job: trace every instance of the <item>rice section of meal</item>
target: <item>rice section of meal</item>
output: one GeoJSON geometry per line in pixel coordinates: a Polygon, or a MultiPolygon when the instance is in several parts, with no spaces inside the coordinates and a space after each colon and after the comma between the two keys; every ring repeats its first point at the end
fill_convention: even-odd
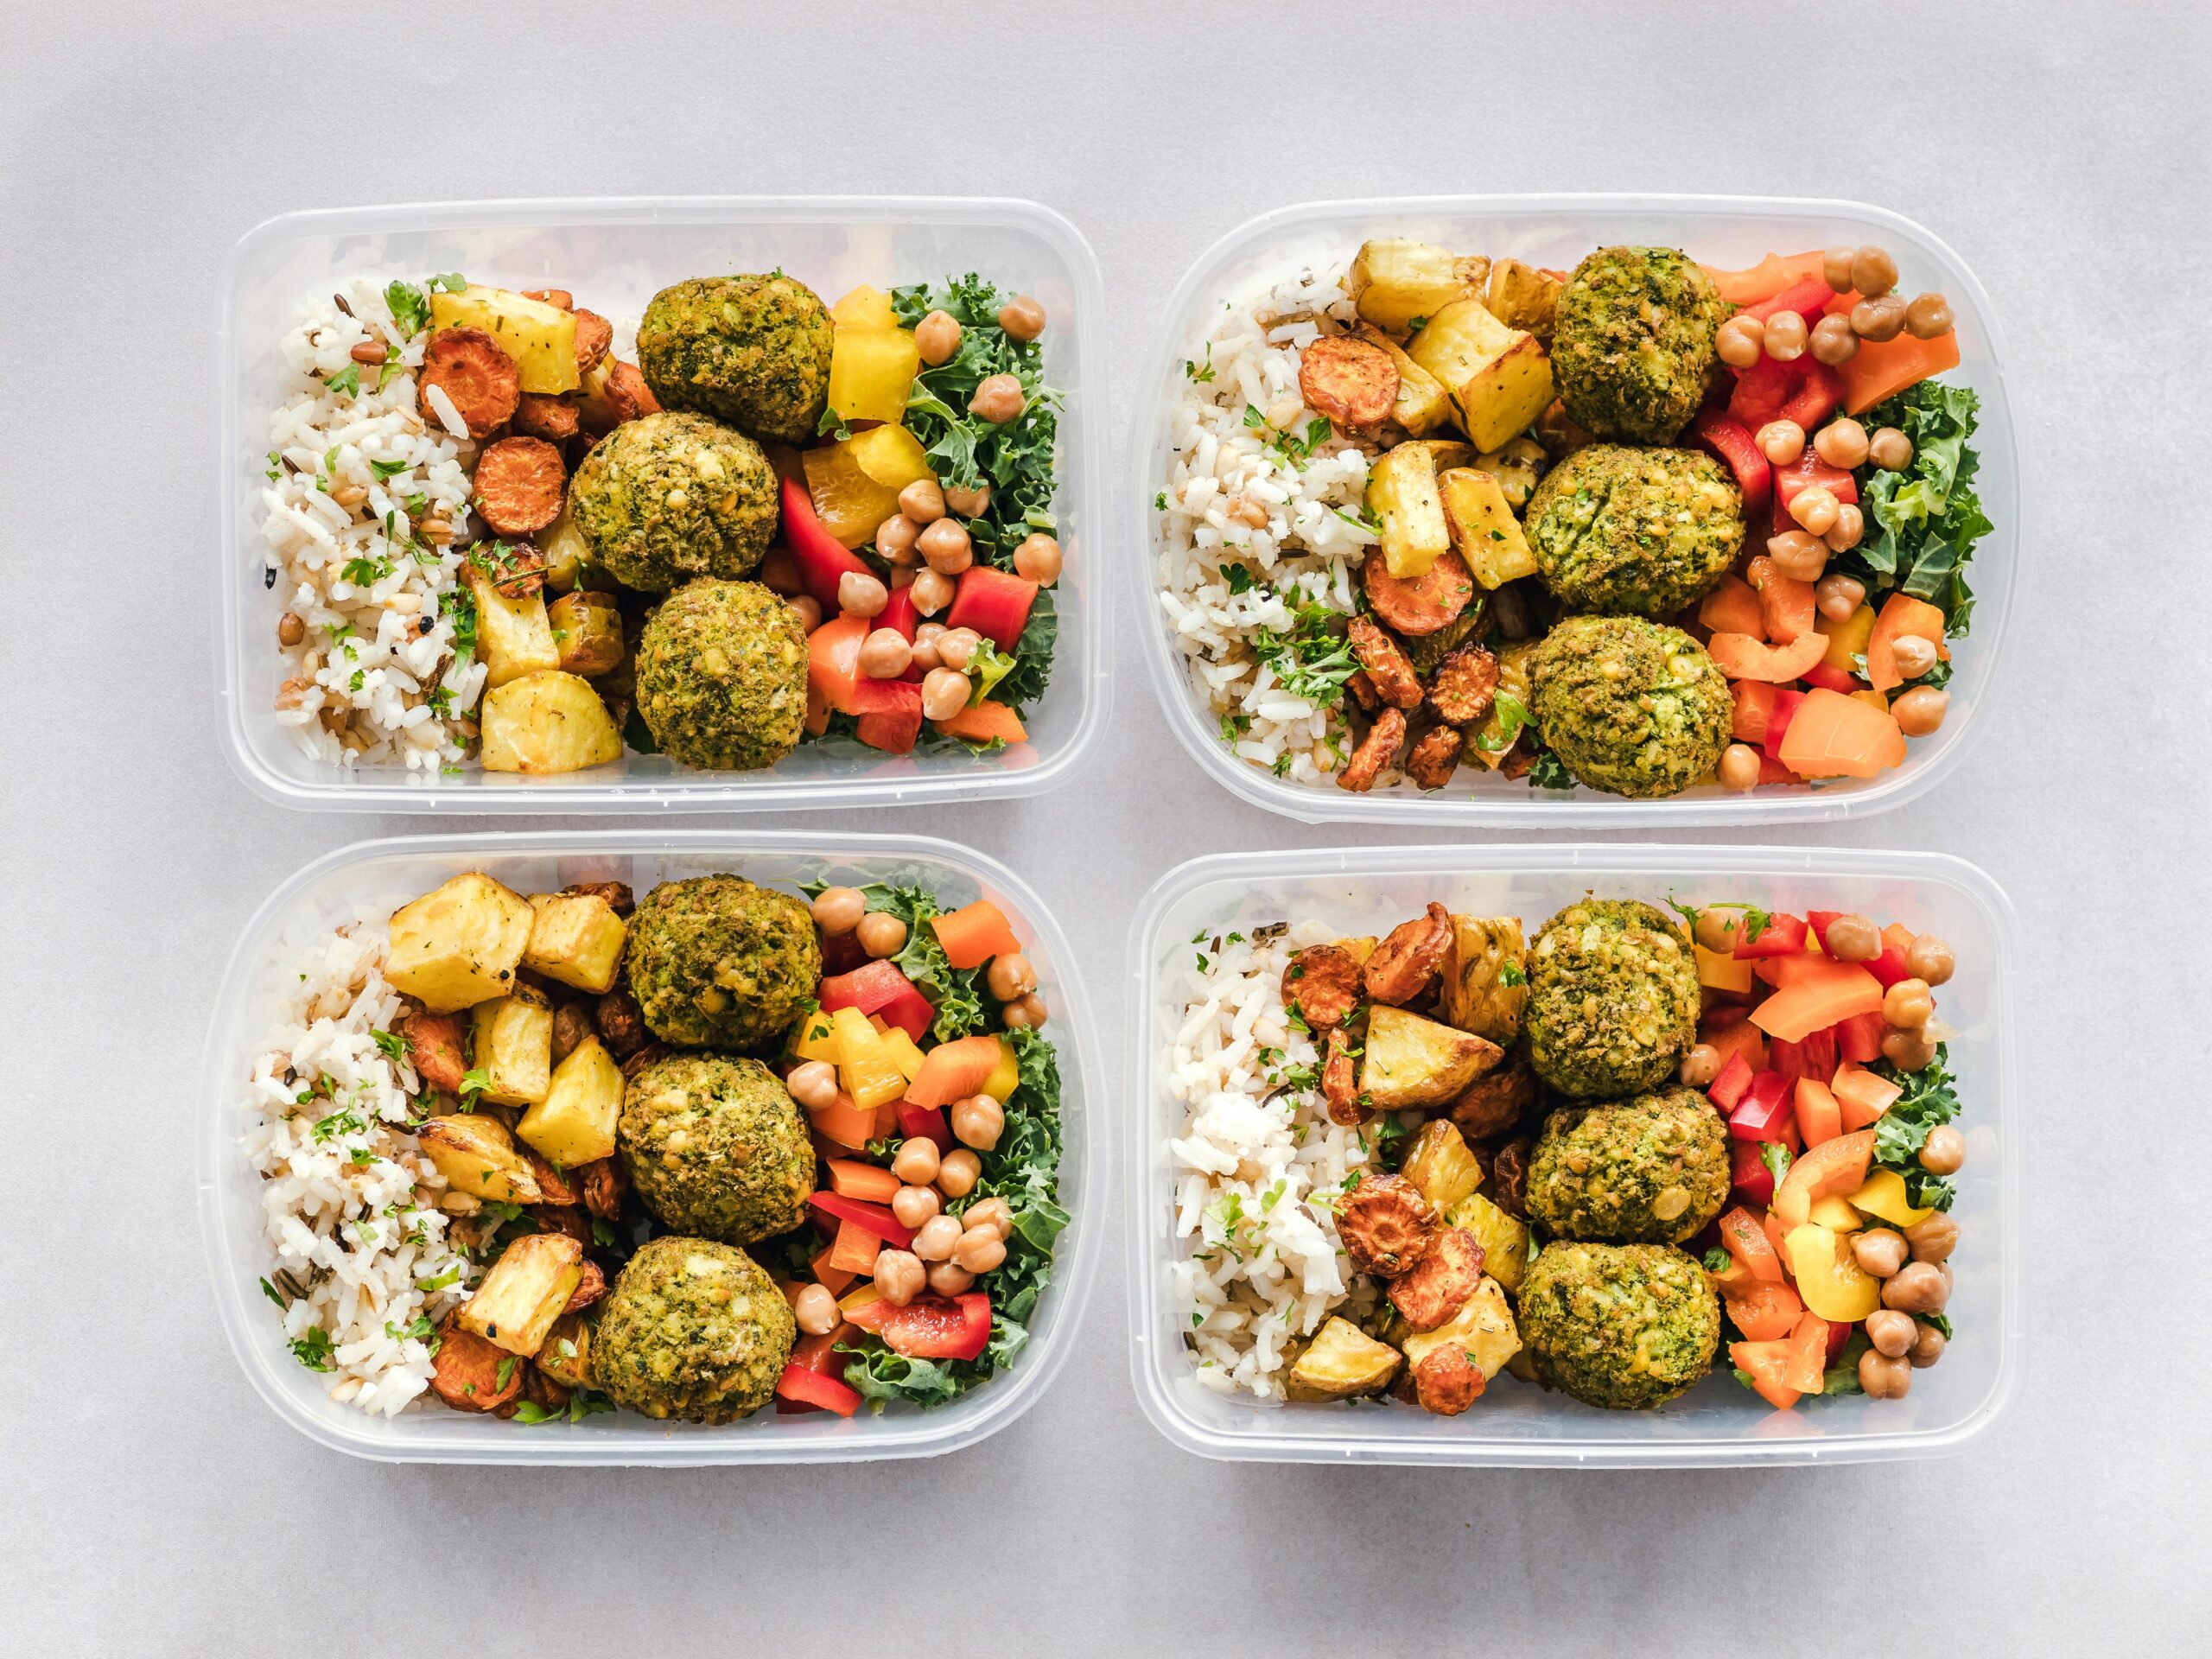
{"type": "Polygon", "coordinates": [[[1171,1301],[1197,1360],[1199,1383],[1223,1395],[1243,1393],[1280,1402],[1294,1349],[1334,1311],[1357,1320],[1374,1306],[1372,1284],[1356,1274],[1338,1240],[1332,1200],[1370,1158],[1360,1130],[1330,1121],[1318,1090],[1319,1054],[1308,1033],[1291,1024],[1281,995],[1281,974],[1296,950],[1333,936],[1313,923],[1263,930],[1268,937],[1209,936],[1193,945],[1194,959],[1179,981],[1183,1014],[1171,1052],[1170,1087],[1184,1114],[1171,1145],[1176,1175],[1176,1232],[1184,1253],[1171,1268],[1171,1301]]]}
{"type": "Polygon", "coordinates": [[[406,1127],[418,1081],[411,1066],[391,1057],[404,1004],[381,975],[388,939],[384,920],[365,907],[353,924],[327,934],[303,953],[276,1027],[256,1060],[245,1090],[243,1150],[260,1177],[263,1234],[273,1260],[263,1289],[283,1307],[283,1333],[303,1366],[324,1375],[331,1398],[385,1416],[407,1409],[428,1387],[433,1369],[432,1331],[448,1312],[467,1300],[472,1267],[448,1235],[451,1218],[439,1206],[447,1185],[406,1127]]]}
{"type": "Polygon", "coordinates": [[[417,413],[416,377],[429,336],[426,329],[406,335],[375,283],[356,278],[330,299],[305,308],[279,344],[293,379],[288,395],[270,416],[262,533],[286,616],[298,619],[300,639],[283,647],[286,677],[276,695],[276,717],[308,759],[334,765],[391,764],[435,772],[467,757],[465,721],[484,690],[485,664],[459,647],[454,606],[469,524],[471,443],[417,413]],[[378,346],[386,351],[383,365],[359,360],[378,346]]]}
{"type": "Polygon", "coordinates": [[[1317,604],[1339,617],[1355,612],[1354,588],[1363,550],[1379,538],[1363,519],[1368,459],[1305,404],[1299,382],[1300,352],[1321,334],[1340,333],[1356,319],[1341,274],[1306,271],[1231,310],[1185,372],[1185,392],[1173,416],[1168,486],[1158,501],[1165,531],[1158,588],[1176,643],[1236,755],[1301,782],[1324,779],[1340,767],[1342,671],[1329,680],[1311,674],[1315,652],[1325,650],[1311,626],[1300,641],[1300,608],[1317,604]]]}

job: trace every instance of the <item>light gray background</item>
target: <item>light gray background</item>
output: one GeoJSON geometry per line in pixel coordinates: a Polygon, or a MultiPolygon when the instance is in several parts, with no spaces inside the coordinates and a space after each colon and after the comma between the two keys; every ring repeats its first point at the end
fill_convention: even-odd
{"type": "MultiPolygon", "coordinates": [[[[2208,28],[2196,6],[1197,5],[725,7],[629,22],[606,3],[472,9],[8,4],[0,22],[0,538],[6,549],[0,1171],[0,1648],[11,1652],[836,1652],[1463,1651],[2177,1651],[2207,1628],[2202,1106],[2209,880],[2198,854],[2212,751],[2205,732],[2208,28]],[[1015,194],[1059,207],[1090,236],[1107,275],[1114,377],[1126,389],[1173,281],[1205,245],[1249,215],[1298,198],[1516,189],[1691,190],[1864,197],[1926,222],[1981,275],[2015,351],[2013,393],[2039,506],[2004,691],[1965,765],[1934,797],[1876,821],[1783,838],[1939,849],[1977,860],[2014,894],[2031,945],[2022,982],[2034,1148],[2030,1382],[2012,1414],[1962,1457],[1933,1465],[1691,1474],[1446,1473],[1206,1464],[1171,1449],[1140,1419],[1128,1376],[1117,1230],[1073,1362],[1018,1426],[949,1461],[807,1471],[496,1473],[351,1462],[283,1428],[248,1391],[214,1322],[191,1200],[191,1083],[217,969],[251,908],[281,876],[333,845],[423,821],[286,813],[249,798],[216,749],[209,596],[208,321],[219,261],[249,226],[287,208],[421,198],[753,192],[1015,194]]],[[[1012,861],[1039,887],[1087,957],[1105,1030],[1118,1033],[1126,918],[1166,864],[1205,850],[1419,837],[1298,826],[1231,803],[1172,743],[1126,642],[1110,735],[1085,778],[1054,798],[833,822],[950,835],[1012,861]]]]}

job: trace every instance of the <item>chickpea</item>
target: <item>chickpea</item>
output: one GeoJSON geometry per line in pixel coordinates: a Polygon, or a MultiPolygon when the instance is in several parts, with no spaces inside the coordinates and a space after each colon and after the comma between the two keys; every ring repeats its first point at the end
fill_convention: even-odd
{"type": "Polygon", "coordinates": [[[928,671],[922,683],[923,714],[932,721],[951,719],[967,706],[970,692],[969,682],[965,675],[949,665],[928,671]]]}
{"type": "Polygon", "coordinates": [[[1905,679],[1916,679],[1931,671],[1938,660],[1936,647],[1933,643],[1919,635],[1901,635],[1893,643],[1893,652],[1898,671],[1905,679]]]}
{"type": "Polygon", "coordinates": [[[957,1149],[943,1156],[936,1184],[948,1199],[957,1199],[964,1196],[972,1190],[981,1176],[981,1160],[974,1151],[957,1149]]]}
{"type": "Polygon", "coordinates": [[[1685,1054],[1680,1066],[1680,1080],[1685,1086],[1704,1090],[1718,1077],[1722,1064],[1718,1049],[1710,1044],[1700,1043],[1692,1046],[1685,1054]]]}
{"type": "Polygon", "coordinates": [[[1863,583],[1853,577],[1840,574],[1831,574],[1820,579],[1816,585],[1816,605],[1821,615],[1827,620],[1837,622],[1847,622],[1866,601],[1866,589],[1863,583]]]}
{"type": "Polygon", "coordinates": [[[981,1094],[956,1102],[950,1113],[950,1124],[955,1137],[965,1146],[982,1151],[993,1150],[1003,1132],[1005,1122],[1003,1108],[995,1097],[986,1094],[981,1094]]]}
{"type": "Polygon", "coordinates": [[[1010,1028],[1039,1029],[1046,1024],[1049,1012],[1041,996],[1033,991],[1002,1010],[1002,1021],[1010,1028]],[[1020,1016],[1019,1026],[1007,1015],[1017,1011],[1020,1016]]]}
{"type": "Polygon", "coordinates": [[[921,529],[920,524],[902,512],[886,518],[877,529],[874,546],[880,556],[895,566],[910,566],[917,563],[920,557],[916,545],[921,529]]]}
{"type": "Polygon", "coordinates": [[[962,326],[947,313],[939,309],[931,311],[916,326],[914,340],[922,360],[932,366],[938,366],[950,359],[958,351],[963,334],[962,326]]]}
{"type": "Polygon", "coordinates": [[[876,912],[865,915],[855,931],[861,948],[872,957],[883,958],[894,956],[906,946],[908,936],[907,925],[898,917],[887,912],[876,912]]]}
{"type": "Polygon", "coordinates": [[[1902,471],[1910,464],[1914,452],[1910,439],[1898,429],[1886,426],[1875,431],[1869,440],[1869,458],[1875,466],[1884,470],[1902,471]]]}
{"type": "Polygon", "coordinates": [[[1741,742],[1732,742],[1725,748],[1716,769],[1716,778],[1720,786],[1733,792],[1745,792],[1758,785],[1761,766],[1759,752],[1741,742]]]}
{"type": "Polygon", "coordinates": [[[1018,378],[1009,372],[989,376],[979,384],[968,402],[969,411],[990,424],[1002,425],[1018,419],[1027,409],[1026,400],[1018,378]]]}
{"type": "Polygon", "coordinates": [[[1737,942],[1742,918],[1740,911],[1722,907],[1707,907],[1700,912],[1694,931],[1697,943],[1715,954],[1732,955],[1737,942]]]}
{"type": "MultiPolygon", "coordinates": [[[[1834,526],[1841,504],[1835,495],[1824,486],[1814,485],[1800,490],[1789,503],[1789,515],[1803,529],[1814,537],[1823,536],[1834,526]]],[[[849,575],[844,580],[849,582],[855,579],[849,575]]]]}
{"type": "Polygon", "coordinates": [[[810,1336],[827,1335],[836,1328],[842,1316],[836,1299],[826,1287],[819,1284],[808,1284],[799,1290],[792,1300],[792,1310],[798,1330],[810,1336]]]}
{"type": "Polygon", "coordinates": [[[1789,531],[1768,539],[1767,553],[1778,573],[1796,580],[1816,582],[1825,572],[1829,550],[1821,539],[1802,531],[1789,531]]]}
{"type": "Polygon", "coordinates": [[[1893,1399],[1904,1397],[1909,1391],[1911,1377],[1910,1367],[1904,1359],[1884,1355],[1872,1348],[1859,1359],[1858,1372],[1860,1386],[1868,1397],[1875,1399],[1893,1399]]]}
{"type": "Polygon", "coordinates": [[[1799,460],[1805,448],[1806,435],[1802,427],[1794,420],[1777,419],[1760,427],[1755,435],[1754,442],[1770,463],[1777,466],[1787,466],[1799,460]]]}
{"type": "Polygon", "coordinates": [[[1938,1212],[1905,1230],[1904,1236],[1916,1261],[1935,1264],[1945,1263],[1955,1249],[1959,1234],[1958,1224],[1948,1214],[1938,1212]]]}
{"type": "MultiPolygon", "coordinates": [[[[1871,1229],[1859,1233],[1853,1241],[1853,1256],[1860,1268],[1875,1278],[1886,1279],[1894,1275],[1905,1263],[1909,1252],[1906,1242],[1900,1233],[1885,1229],[1871,1229]]],[[[1902,1352],[1901,1346],[1891,1352],[1902,1352]]]]}
{"type": "Polygon", "coordinates": [[[1904,308],[1903,302],[1892,296],[1878,299],[1861,299],[1849,314],[1852,328],[1862,340],[1882,342],[1893,339],[1903,329],[1904,308]]]}
{"type": "Polygon", "coordinates": [[[1910,1316],[1893,1310],[1881,1309],[1869,1314],[1865,1320],[1865,1328],[1870,1344],[1877,1352],[1890,1359],[1902,1357],[1908,1352],[1913,1342],[1916,1326],[1910,1316]]]}
{"type": "Polygon", "coordinates": [[[280,618],[277,628],[277,635],[281,645],[287,648],[298,645],[306,637],[306,626],[303,619],[295,613],[288,612],[280,618]]]}
{"type": "Polygon", "coordinates": [[[948,1260],[930,1267],[927,1281],[930,1288],[938,1294],[948,1297],[957,1296],[967,1291],[974,1283],[974,1275],[948,1260]]]}
{"type": "Polygon", "coordinates": [[[1916,936],[1907,953],[1907,963],[1910,972],[1933,987],[1947,983],[1955,970],[1955,957],[1947,942],[1931,933],[1916,936]]]}
{"type": "Polygon", "coordinates": [[[1893,982],[1885,992],[1881,1011],[1887,1024],[1897,1029],[1919,1031],[1933,1018],[1934,1006],[1930,990],[1924,982],[1910,977],[1893,982]]]}
{"type": "Polygon", "coordinates": [[[1046,313],[1038,301],[1027,295],[1020,295],[1001,307],[996,315],[999,326],[1008,336],[1023,342],[1033,341],[1041,334],[1046,325],[1046,313]]]}
{"type": "Polygon", "coordinates": [[[1897,281],[1897,270],[1895,261],[1885,249],[1868,245],[1858,249],[1851,264],[1849,288],[1867,300],[1888,295],[1897,281]]]}
{"type": "MultiPolygon", "coordinates": [[[[912,586],[912,598],[918,612],[924,616],[934,616],[947,608],[955,596],[956,586],[951,577],[936,570],[925,569],[917,573],[912,586]]],[[[925,668],[938,665],[933,642],[929,662],[924,664],[925,668]]]]}
{"type": "Polygon", "coordinates": [[[1053,585],[1060,575],[1063,565],[1062,550],[1057,538],[1039,532],[1031,534],[1017,545],[1013,558],[1014,570],[1022,577],[1047,587],[1053,585]]]}
{"type": "Polygon", "coordinates": [[[1852,286],[1852,268],[1859,251],[1854,246],[1840,246],[1827,249],[1823,252],[1822,270],[1823,279],[1832,289],[1840,292],[1848,291],[1852,286]]]}
{"type": "Polygon", "coordinates": [[[914,1253],[925,1262],[941,1262],[950,1259],[953,1248],[965,1230],[961,1223],[951,1216],[940,1214],[930,1219],[916,1230],[912,1247],[914,1253]]]}
{"type": "Polygon", "coordinates": [[[981,635],[972,628],[962,627],[947,631],[939,639],[938,647],[942,663],[946,668],[964,671],[981,642],[981,635]]]}
{"type": "Polygon", "coordinates": [[[987,972],[987,984],[993,996],[1001,1002],[1014,1001],[1034,989],[1037,982],[1034,969],[1025,953],[1017,950],[1005,953],[992,959],[987,972]]]}
{"type": "Polygon", "coordinates": [[[1933,1325],[1916,1321],[1915,1337],[1907,1356],[1910,1365],[1916,1370],[1931,1367],[1940,1360],[1947,1346],[1947,1339],[1942,1332],[1933,1325]]]}
{"type": "Polygon", "coordinates": [[[931,570],[946,576],[958,575],[974,564],[972,541],[967,528],[956,519],[944,517],[923,530],[918,540],[918,550],[931,570]]]}
{"type": "Polygon", "coordinates": [[[1905,308],[1904,328],[1915,338],[1923,340],[1939,337],[1952,331],[1955,319],[1947,300],[1940,292],[1929,291],[1916,296],[1905,308]]]}
{"type": "Polygon", "coordinates": [[[1822,539],[1830,551],[1846,551],[1858,545],[1864,535],[1865,523],[1862,510],[1855,504],[1840,502],[1834,523],[1822,539]]]}
{"type": "Polygon", "coordinates": [[[835,1068],[823,1060],[808,1060],[793,1068],[786,1081],[786,1088],[794,1101],[805,1109],[815,1110],[825,1109],[833,1103],[839,1090],[835,1068]]]}
{"type": "Polygon", "coordinates": [[[988,1273],[1002,1264],[1007,1255],[1005,1243],[995,1230],[987,1227],[972,1229],[963,1233],[954,1247],[951,1256],[953,1264],[972,1274],[988,1273]]]}
{"type": "Polygon", "coordinates": [[[1824,943],[1828,955],[1838,961],[1853,963],[1872,960],[1881,955],[1885,945],[1878,930],[1872,920],[1859,913],[1846,913],[1830,922],[1826,931],[1824,943]]]}
{"type": "Polygon", "coordinates": [[[857,665],[861,675],[871,679],[894,680],[905,673],[912,660],[912,646],[902,633],[892,627],[878,627],[865,638],[857,657],[857,665]]]}
{"type": "Polygon", "coordinates": [[[1848,416],[1840,416],[1825,425],[1814,439],[1814,447],[1820,459],[1830,466],[1849,472],[1864,463],[1866,457],[1869,436],[1862,423],[1848,416]]]}
{"type": "Polygon", "coordinates": [[[1808,344],[1808,330],[1802,315],[1793,311],[1782,311],[1767,320],[1764,338],[1765,354],[1774,360],[1783,362],[1794,361],[1804,354],[1808,344]]]}
{"type": "Polygon", "coordinates": [[[897,1306],[905,1306],[923,1291],[927,1276],[922,1262],[912,1251],[887,1249],[879,1253],[874,1264],[873,1281],[884,1300],[897,1306]]]}
{"type": "Polygon", "coordinates": [[[933,1185],[903,1185],[891,1199],[890,1209],[900,1224],[912,1230],[920,1228],[938,1214],[942,1206],[940,1196],[933,1185]]]}
{"type": "Polygon", "coordinates": [[[1809,337],[1809,350],[1816,360],[1829,366],[1838,366],[1851,360],[1859,352],[1860,342],[1846,315],[1831,314],[1824,316],[1814,326],[1809,337]]]}
{"type": "Polygon", "coordinates": [[[824,889],[812,899],[810,909],[814,921],[826,937],[835,938],[853,931],[867,912],[866,899],[860,891],[849,887],[830,887],[824,889]]]}
{"type": "Polygon", "coordinates": [[[1916,686],[1893,701],[1890,710],[1897,721],[1900,731],[1908,737],[1926,736],[1939,729],[1948,711],[1948,694],[1945,690],[1928,686],[1916,686]]]}
{"type": "Polygon", "coordinates": [[[880,615],[888,604],[888,589],[882,581],[872,575],[847,570],[839,579],[837,595],[841,611],[864,619],[880,615]]]}
{"type": "Polygon", "coordinates": [[[1747,369],[1758,362],[1764,353],[1764,327],[1761,320],[1745,315],[1737,315],[1724,322],[1716,333],[1715,351],[1723,362],[1732,367],[1747,369]]]}
{"type": "Polygon", "coordinates": [[[991,493],[988,484],[982,484],[971,489],[945,487],[943,491],[948,507],[951,512],[968,518],[978,518],[987,510],[991,493]]]}
{"type": "Polygon", "coordinates": [[[1885,1307],[1909,1313],[1940,1313],[1948,1300],[1948,1287],[1940,1268],[1935,1265],[1916,1260],[1884,1283],[1880,1299],[1885,1307]]]}
{"type": "Polygon", "coordinates": [[[897,498],[901,514],[918,526],[925,526],[945,516],[945,501],[940,488],[933,478],[922,478],[910,482],[900,490],[897,498]]]}
{"type": "Polygon", "coordinates": [[[973,1205],[961,1217],[964,1227],[970,1230],[981,1228],[991,1228],[1001,1240],[1010,1236],[1014,1225],[1012,1210],[1004,1198],[994,1197],[973,1205]]]}
{"type": "Polygon", "coordinates": [[[939,1150],[933,1141],[925,1136],[913,1136],[903,1141],[891,1160],[890,1167],[902,1182],[911,1185],[926,1185],[935,1180],[941,1163],[939,1150]]]}
{"type": "Polygon", "coordinates": [[[1963,1135],[1955,1126],[1938,1125],[1929,1132],[1918,1155],[1918,1161],[1929,1173],[1940,1177],[1947,1177],[1956,1173],[1965,1162],[1966,1147],[1963,1135]]]}
{"type": "Polygon", "coordinates": [[[801,594],[789,597],[785,601],[798,621],[803,632],[810,634],[820,627],[823,619],[822,608],[818,601],[810,595],[801,594]]]}
{"type": "Polygon", "coordinates": [[[1882,1054],[1901,1071],[1915,1072],[1923,1070],[1934,1060],[1934,1046],[1919,1030],[1891,1028],[1885,1031],[1881,1044],[1882,1054]]]}

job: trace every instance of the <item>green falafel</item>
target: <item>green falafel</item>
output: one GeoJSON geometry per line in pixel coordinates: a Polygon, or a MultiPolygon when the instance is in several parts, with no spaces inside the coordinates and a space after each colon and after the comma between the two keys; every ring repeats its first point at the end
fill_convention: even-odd
{"type": "Polygon", "coordinates": [[[812,1000],[823,969],[819,939],[808,906],[796,897],[762,887],[735,875],[716,874],[658,884],[639,901],[628,932],[626,967],[629,984],[647,1028],[664,1041],[687,1046],[759,1051],[779,1041],[812,1000]]]}
{"type": "Polygon", "coordinates": [[[1558,389],[1568,415],[1595,436],[1649,444],[1669,444],[1697,410],[1716,370],[1715,335],[1731,310],[1702,267],[1680,250],[1615,245],[1593,251],[1579,264],[1559,294],[1550,350],[1558,389]]]}
{"type": "Polygon", "coordinates": [[[757,444],[741,433],[699,414],[663,410],[622,423],[596,444],[577,468],[570,485],[568,511],[596,560],[626,587],[649,592],[665,591],[696,575],[743,578],[759,567],[779,523],[779,484],[773,469],[757,444]]]}
{"type": "Polygon", "coordinates": [[[1693,1236],[1719,1212],[1732,1184],[1728,1136],[1719,1115],[1702,1094],[1678,1084],[1615,1103],[1561,1108],[1548,1114],[1529,1165],[1525,1198],[1531,1217],[1560,1238],[1597,1242],[1678,1243],[1693,1236]]]}
{"type": "Polygon", "coordinates": [[[1611,1409],[1649,1409],[1683,1394],[1708,1374],[1720,1334],[1718,1294],[1700,1264],[1679,1249],[1649,1243],[1622,1245],[1560,1241],[1548,1244],[1528,1268],[1518,1297],[1519,1326],[1539,1380],[1591,1405],[1611,1409]]]}
{"type": "Polygon", "coordinates": [[[798,444],[811,441],[825,408],[835,326],[821,299],[806,285],[779,272],[690,279],[659,291],[647,305],[636,337],[640,371],[658,399],[669,408],[696,410],[717,416],[762,442],[798,444]]]}
{"type": "Polygon", "coordinates": [[[1633,448],[1599,442],[1576,451],[1551,471],[1531,495],[1526,513],[1525,535],[1545,585],[1571,610],[1669,619],[1710,591],[1738,556],[1745,534],[1742,495],[1737,484],[1712,456],[1690,449],[1633,448]]]}
{"type": "Polygon", "coordinates": [[[815,1154],[799,1109],[779,1078],[758,1060],[697,1052],[671,1054],[646,1066],[628,1081],[617,1127],[618,1147],[641,1201],[665,1226],[679,1232],[744,1245],[790,1230],[804,1217],[815,1176],[815,1154]]]}
{"type": "Polygon", "coordinates": [[[1689,938],[1658,910],[1640,901],[1587,899],[1563,909],[1548,921],[1531,947],[1523,1027],[1532,1066],[1541,1079],[1560,1093],[1579,1099],[1617,1098],[1662,1085],[1694,1041],[1702,997],[1689,938]]]}
{"type": "Polygon", "coordinates": [[[1727,680],[1703,646],[1684,632],[1637,617],[1568,617],[1554,626],[1531,656],[1532,712],[1541,737],[1583,785],[1631,798],[1671,796],[1711,779],[1732,733],[1735,699],[1727,680]]]}
{"type": "Polygon", "coordinates": [[[679,588],[653,611],[639,635],[635,653],[635,688],[638,710],[661,750],[683,764],[708,769],[753,770],[769,766],[797,749],[803,734],[807,698],[808,652],[805,632],[792,607],[757,582],[701,579],[679,588]]]}
{"type": "Polygon", "coordinates": [[[632,1255],[616,1280],[590,1346],[594,1381],[620,1406],[652,1418],[718,1424],[734,1421],[770,1402],[798,1334],[791,1306],[766,1271],[741,1249],[709,1240],[664,1235],[647,1243],[632,1255]]]}

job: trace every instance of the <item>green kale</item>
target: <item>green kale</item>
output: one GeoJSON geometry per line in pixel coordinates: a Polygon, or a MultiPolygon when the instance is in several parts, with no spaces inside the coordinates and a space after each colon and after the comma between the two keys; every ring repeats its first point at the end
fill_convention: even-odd
{"type": "Polygon", "coordinates": [[[1978,423],[1979,398],[1969,388],[1928,379],[1866,412],[1860,421],[1870,429],[1895,426],[1913,442],[1914,455],[1903,472],[1890,472],[1868,462],[1855,474],[1867,531],[1860,544],[1836,558],[1830,569],[1859,577],[1874,595],[1898,591],[1934,604],[1944,613],[1946,633],[1961,636],[1968,627],[1974,601],[1963,571],[1976,543],[1993,528],[1973,486],[1980,459],[1969,442],[1978,423]]]}
{"type": "Polygon", "coordinates": [[[1877,1166],[1896,1171],[1904,1178],[1908,1201],[1915,1206],[1948,1211],[1956,1195],[1952,1182],[1928,1173],[1918,1162],[1918,1155],[1933,1128],[1952,1122],[1961,1109],[1953,1076],[1948,1070],[1947,1046],[1938,1044],[1933,1061],[1919,1072],[1904,1072],[1884,1058],[1868,1068],[1904,1090],[1877,1122],[1874,1156],[1877,1166]]]}

